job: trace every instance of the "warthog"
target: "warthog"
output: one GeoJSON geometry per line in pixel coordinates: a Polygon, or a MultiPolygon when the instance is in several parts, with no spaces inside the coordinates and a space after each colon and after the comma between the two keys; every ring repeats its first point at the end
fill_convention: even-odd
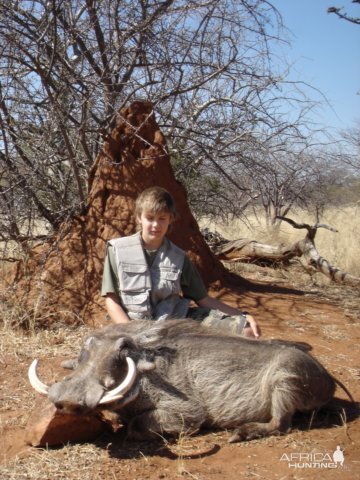
{"type": "Polygon", "coordinates": [[[79,414],[106,408],[118,412],[123,423],[128,426],[128,437],[136,439],[146,439],[159,434],[178,434],[183,431],[195,432],[202,426],[236,430],[228,441],[240,441],[288,431],[294,411],[307,411],[319,408],[331,400],[336,389],[336,381],[317,360],[304,350],[285,342],[251,340],[234,336],[226,336],[202,327],[196,322],[188,320],[176,320],[163,322],[136,321],[123,325],[113,325],[97,331],[85,341],[78,360],[67,362],[66,368],[72,367],[74,371],[62,381],[49,386],[41,382],[36,373],[36,359],[29,369],[30,382],[35,389],[49,398],[60,412],[79,414]]]}

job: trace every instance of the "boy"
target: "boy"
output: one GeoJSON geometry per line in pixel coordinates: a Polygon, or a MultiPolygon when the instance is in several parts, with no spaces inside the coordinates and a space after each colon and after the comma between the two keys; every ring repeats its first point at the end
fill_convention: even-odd
{"type": "Polygon", "coordinates": [[[223,326],[245,336],[260,337],[260,329],[252,316],[209,296],[200,275],[183,250],[172,243],[165,235],[176,217],[176,210],[173,198],[166,190],[160,187],[151,187],[142,192],[136,201],[135,216],[141,230],[137,234],[112,240],[108,244],[105,261],[101,293],[105,298],[107,312],[114,323],[125,323],[133,319],[145,319],[164,320],[170,318],[183,318],[188,317],[201,319],[203,323],[219,327],[223,326]],[[192,299],[200,308],[188,308],[192,299]]]}

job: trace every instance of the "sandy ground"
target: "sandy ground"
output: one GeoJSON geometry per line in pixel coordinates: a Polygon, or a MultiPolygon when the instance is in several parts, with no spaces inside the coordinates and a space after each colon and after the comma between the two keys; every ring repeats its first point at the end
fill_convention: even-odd
{"type": "MultiPolygon", "coordinates": [[[[30,358],[20,352],[1,355],[0,384],[1,405],[0,412],[1,454],[0,479],[81,479],[174,479],[183,477],[202,480],[245,479],[334,479],[349,480],[360,479],[360,426],[359,411],[349,402],[345,393],[339,388],[336,393],[336,410],[296,416],[293,423],[293,430],[287,435],[234,444],[227,444],[228,432],[204,432],[194,437],[185,437],[170,441],[162,440],[152,443],[137,443],[125,441],[123,431],[116,434],[105,434],[89,444],[73,445],[50,449],[38,449],[24,445],[24,426],[31,413],[37,395],[30,391],[26,373],[30,358]],[[338,445],[343,452],[345,461],[342,466],[333,462],[332,456],[338,445]]],[[[347,386],[356,400],[360,399],[360,324],[358,312],[344,307],[344,294],[337,288],[336,302],[323,291],[306,292],[277,285],[272,282],[265,282],[261,288],[250,288],[245,294],[234,290],[222,290],[214,294],[233,304],[240,300],[257,318],[261,324],[264,338],[279,338],[305,342],[311,345],[313,355],[321,361],[332,374],[347,386]]],[[[346,295],[353,296],[352,305],[358,301],[358,291],[345,289],[346,295]]],[[[48,366],[56,368],[61,358],[48,358],[48,366]]]]}

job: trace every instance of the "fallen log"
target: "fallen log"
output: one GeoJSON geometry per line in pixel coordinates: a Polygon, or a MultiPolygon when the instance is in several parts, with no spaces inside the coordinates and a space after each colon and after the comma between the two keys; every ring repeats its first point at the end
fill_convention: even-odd
{"type": "Polygon", "coordinates": [[[265,264],[287,264],[292,259],[298,257],[303,257],[305,261],[309,266],[322,273],[336,283],[341,283],[353,286],[360,286],[360,278],[343,271],[339,268],[335,267],[326,259],[319,254],[315,245],[315,236],[319,228],[325,228],[333,232],[337,232],[336,229],[328,225],[318,222],[311,226],[305,223],[298,223],[288,217],[279,217],[279,219],[285,221],[297,229],[303,229],[307,230],[305,238],[290,245],[271,245],[262,243],[249,239],[243,238],[231,241],[227,241],[222,237],[218,243],[210,244],[212,251],[220,260],[228,262],[249,262],[265,264]]]}
{"type": "Polygon", "coordinates": [[[243,238],[232,241],[230,241],[220,246],[213,247],[213,252],[220,260],[233,262],[236,261],[266,263],[287,263],[290,259],[303,255],[297,243],[291,246],[281,245],[271,245],[258,242],[250,239],[243,238]]]}

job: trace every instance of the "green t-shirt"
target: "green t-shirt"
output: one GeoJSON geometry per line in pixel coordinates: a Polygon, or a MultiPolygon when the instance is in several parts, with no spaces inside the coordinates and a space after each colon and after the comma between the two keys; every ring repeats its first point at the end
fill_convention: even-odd
{"type": "MultiPolygon", "coordinates": [[[[207,290],[198,271],[195,266],[187,256],[185,255],[184,263],[180,280],[182,292],[184,297],[195,301],[195,302],[199,301],[207,296],[207,290]]],[[[119,280],[117,271],[114,247],[108,244],[106,254],[104,265],[101,291],[101,295],[105,296],[109,293],[116,293],[119,297],[119,280]]],[[[146,257],[150,266],[155,256],[156,251],[149,252],[145,251],[146,257]]]]}

